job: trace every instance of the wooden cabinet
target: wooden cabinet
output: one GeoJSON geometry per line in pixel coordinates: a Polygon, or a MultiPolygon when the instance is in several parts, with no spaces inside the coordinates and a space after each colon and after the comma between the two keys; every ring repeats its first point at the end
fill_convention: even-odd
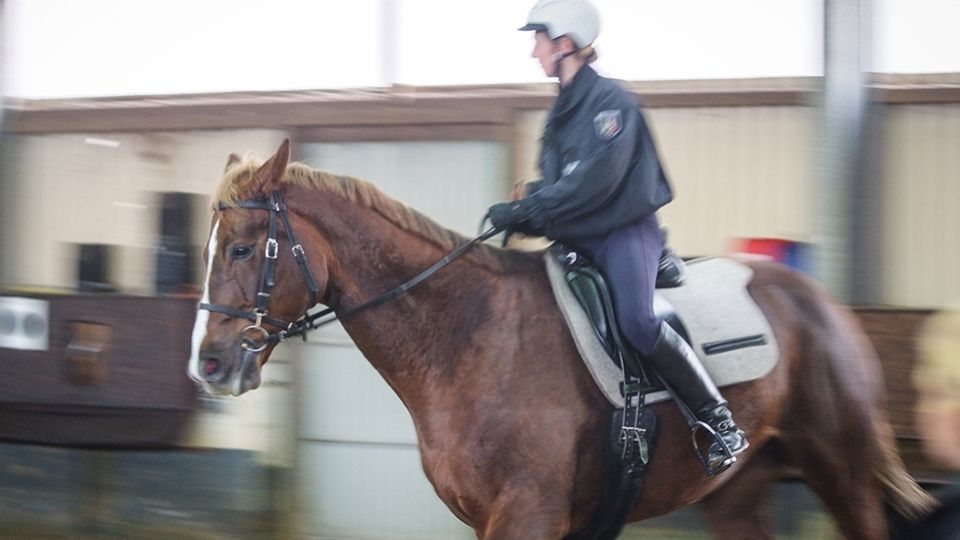
{"type": "MultiPolygon", "coordinates": [[[[45,350],[30,350],[0,346],[0,439],[74,446],[130,447],[174,446],[196,403],[197,389],[185,374],[197,299],[189,297],[147,297],[90,294],[86,295],[28,295],[32,299],[47,302],[47,346],[45,350]]],[[[7,331],[17,331],[16,316],[8,316],[7,331]]]]}

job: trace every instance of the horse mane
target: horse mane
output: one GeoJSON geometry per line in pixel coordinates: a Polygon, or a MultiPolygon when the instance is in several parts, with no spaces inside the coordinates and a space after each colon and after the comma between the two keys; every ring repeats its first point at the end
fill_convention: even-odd
{"type": "MultiPolygon", "coordinates": [[[[452,251],[467,241],[465,237],[440,225],[418,211],[386,195],[372,183],[356,178],[315,169],[303,163],[293,162],[288,165],[282,182],[313,188],[338,196],[355,205],[372,210],[397,227],[414,234],[436,245],[444,251],[452,251]]],[[[249,158],[243,160],[227,169],[213,199],[213,205],[216,210],[220,204],[231,206],[256,195],[252,183],[255,173],[262,163],[249,158]]],[[[498,249],[485,244],[479,244],[467,255],[475,261],[496,272],[506,272],[517,271],[523,260],[531,260],[533,253],[498,249]]]]}

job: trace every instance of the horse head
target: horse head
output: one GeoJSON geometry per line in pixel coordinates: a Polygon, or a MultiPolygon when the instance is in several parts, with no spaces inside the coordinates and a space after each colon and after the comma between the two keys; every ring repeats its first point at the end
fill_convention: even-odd
{"type": "Polygon", "coordinates": [[[236,155],[230,155],[223,178],[214,201],[209,239],[204,251],[206,264],[204,288],[192,336],[192,350],[188,368],[190,377],[212,393],[238,395],[260,386],[262,368],[277,344],[303,314],[323,296],[327,280],[325,244],[307,220],[294,212],[288,212],[282,196],[285,186],[284,180],[290,157],[289,141],[285,139],[275,154],[263,164],[244,162],[236,155]]]}

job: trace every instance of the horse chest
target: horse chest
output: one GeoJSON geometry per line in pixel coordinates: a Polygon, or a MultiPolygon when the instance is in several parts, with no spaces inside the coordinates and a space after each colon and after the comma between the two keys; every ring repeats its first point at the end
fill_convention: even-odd
{"type": "Polygon", "coordinates": [[[424,471],[439,497],[458,518],[471,525],[478,523],[486,508],[483,484],[475,474],[469,458],[470,452],[461,445],[450,447],[425,447],[421,441],[421,457],[424,471]]]}
{"type": "Polygon", "coordinates": [[[436,424],[423,429],[418,425],[419,443],[422,463],[425,473],[439,496],[461,519],[470,522],[484,513],[497,496],[501,486],[511,478],[510,452],[499,442],[487,436],[474,417],[472,421],[445,423],[440,430],[436,424]]]}

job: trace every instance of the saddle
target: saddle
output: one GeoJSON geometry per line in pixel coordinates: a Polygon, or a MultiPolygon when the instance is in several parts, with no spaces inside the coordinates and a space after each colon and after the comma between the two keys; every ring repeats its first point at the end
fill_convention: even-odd
{"type": "MultiPolygon", "coordinates": [[[[612,359],[622,358],[626,374],[638,380],[643,387],[632,389],[644,393],[665,389],[658,378],[649,376],[638,353],[622,335],[615,315],[612,293],[600,271],[577,252],[562,245],[556,243],[552,248],[553,252],[562,263],[566,281],[591,323],[593,330],[608,356],[612,359]]],[[[682,285],[686,272],[685,263],[668,248],[664,248],[660,258],[655,288],[674,288],[682,285]]],[[[659,318],[667,323],[684,339],[690,342],[689,335],[675,308],[666,300],[657,295],[654,305],[654,311],[659,318]]],[[[626,390],[621,387],[621,395],[626,390]]]]}
{"type": "MultiPolygon", "coordinates": [[[[685,280],[681,286],[658,287],[654,296],[654,311],[691,345],[718,387],[759,379],[769,373],[778,361],[778,346],[769,323],[746,289],[753,271],[742,263],[726,258],[701,258],[686,263],[685,280]]],[[[557,302],[584,363],[596,383],[611,404],[618,408],[624,406],[624,375],[644,380],[645,403],[653,403],[668,400],[672,396],[666,391],[650,391],[661,386],[657,377],[644,366],[644,362],[620,333],[614,314],[611,292],[599,271],[587,260],[566,247],[555,245],[544,254],[548,276],[557,302]]]]}

